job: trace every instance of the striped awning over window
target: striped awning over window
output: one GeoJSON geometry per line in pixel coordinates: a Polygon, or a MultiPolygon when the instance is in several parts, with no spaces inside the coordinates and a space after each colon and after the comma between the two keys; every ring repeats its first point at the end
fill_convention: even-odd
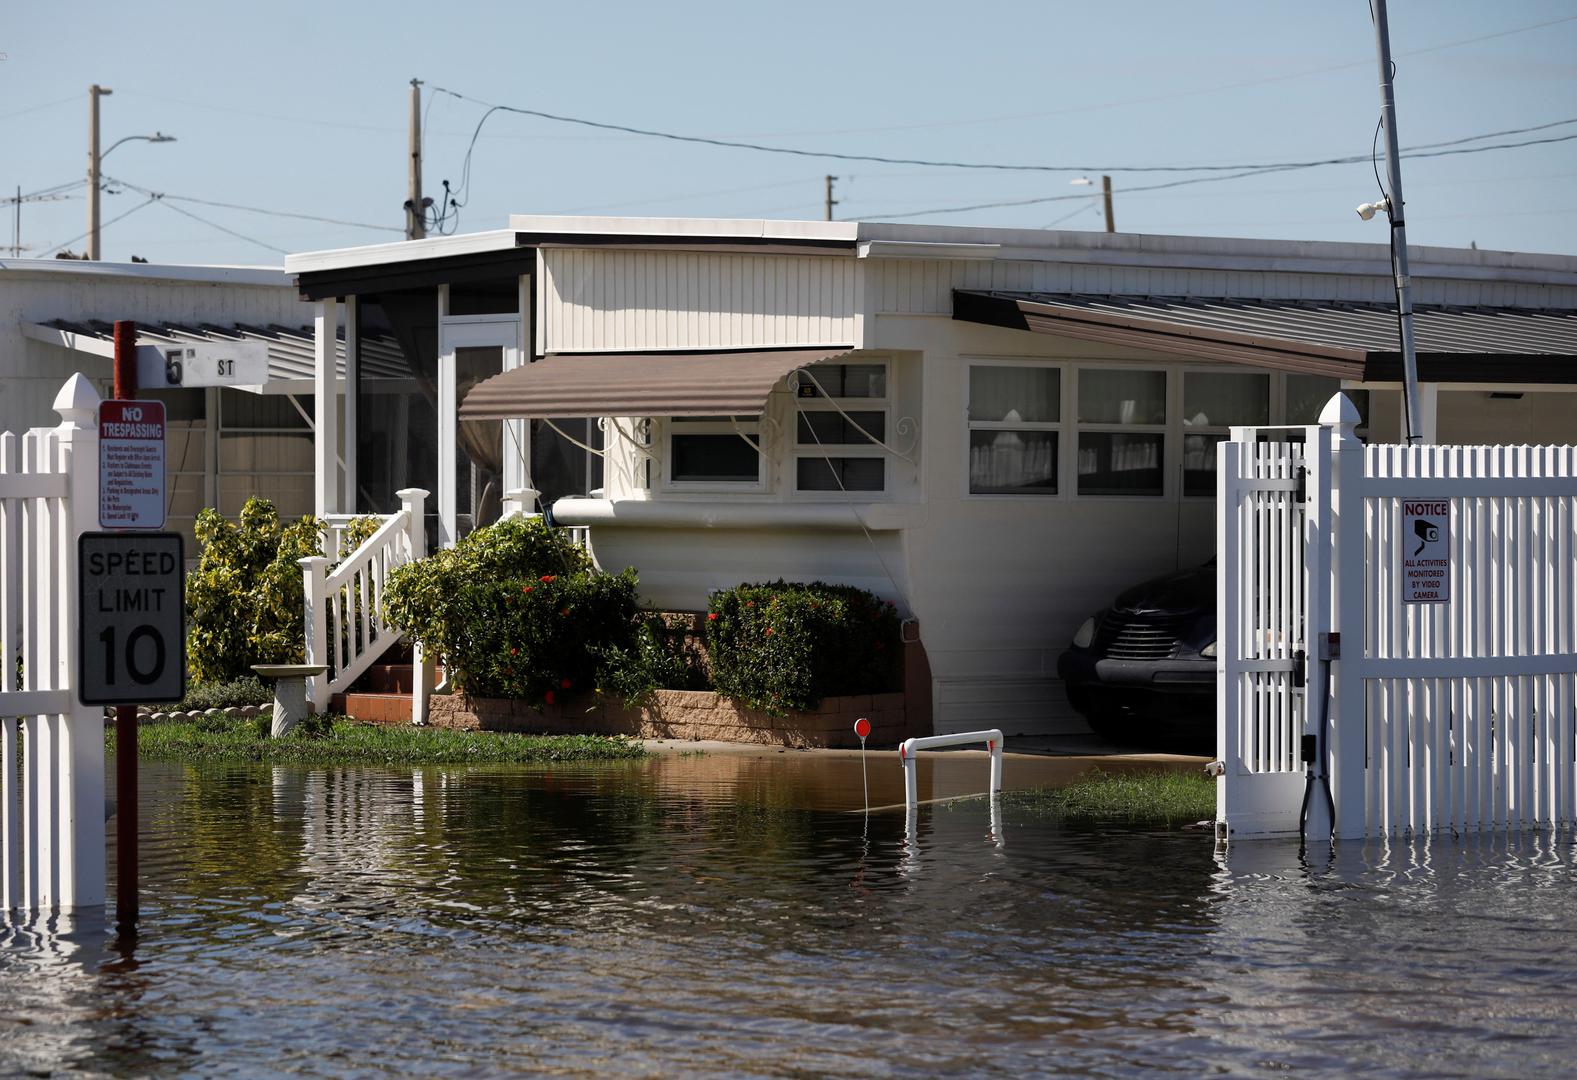
{"type": "Polygon", "coordinates": [[[837,348],[717,352],[597,354],[553,354],[492,377],[474,386],[460,404],[459,417],[462,421],[565,417],[633,416],[649,417],[752,415],[763,413],[774,384],[794,370],[849,353],[849,347],[837,348]]]}

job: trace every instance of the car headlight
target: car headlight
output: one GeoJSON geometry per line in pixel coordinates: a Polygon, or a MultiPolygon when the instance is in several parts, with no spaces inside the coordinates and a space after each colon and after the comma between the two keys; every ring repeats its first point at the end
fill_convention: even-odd
{"type": "Polygon", "coordinates": [[[1074,647],[1083,648],[1088,648],[1093,641],[1096,625],[1096,619],[1092,616],[1082,624],[1074,636],[1072,643],[1074,647]]]}
{"type": "Polygon", "coordinates": [[[1217,642],[1213,640],[1199,650],[1200,656],[1204,658],[1213,659],[1217,658],[1217,642]]]}

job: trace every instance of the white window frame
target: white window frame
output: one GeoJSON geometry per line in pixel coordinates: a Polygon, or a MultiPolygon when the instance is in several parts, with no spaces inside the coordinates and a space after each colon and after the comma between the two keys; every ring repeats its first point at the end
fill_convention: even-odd
{"type": "Polygon", "coordinates": [[[760,415],[731,421],[681,417],[660,418],[656,422],[656,440],[663,449],[661,468],[661,491],[682,493],[765,492],[769,486],[766,448],[761,440],[765,425],[760,415]],[[754,444],[757,456],[757,478],[753,481],[705,480],[676,480],[673,476],[674,461],[673,436],[678,435],[717,435],[728,434],[746,444],[754,444]]]}
{"type": "Polygon", "coordinates": [[[964,358],[962,394],[964,427],[961,450],[963,466],[961,479],[962,497],[971,500],[1065,500],[1071,497],[1068,484],[1068,411],[1071,363],[1037,358],[980,356],[964,358]],[[1057,463],[1056,492],[973,492],[970,488],[970,473],[971,433],[977,430],[1046,430],[1056,432],[1057,463]],[[1022,422],[1013,424],[1003,421],[974,421],[969,417],[971,376],[974,367],[1034,367],[1058,371],[1059,400],[1057,421],[1022,422]]]}
{"type": "Polygon", "coordinates": [[[1186,382],[1190,374],[1235,375],[1245,377],[1259,376],[1266,379],[1266,426],[1279,426],[1285,413],[1285,384],[1281,373],[1260,368],[1244,367],[1234,368],[1191,365],[1180,368],[1177,380],[1177,413],[1176,466],[1177,498],[1202,501],[1216,498],[1215,486],[1207,493],[1191,494],[1187,491],[1184,476],[1184,445],[1188,435],[1217,435],[1228,438],[1232,425],[1215,425],[1189,426],[1186,422],[1186,382]]]}
{"type": "Polygon", "coordinates": [[[888,357],[845,357],[837,363],[813,366],[807,369],[814,378],[818,367],[878,366],[882,368],[883,397],[817,397],[802,398],[792,394],[788,396],[790,415],[786,433],[789,446],[787,488],[794,499],[802,501],[880,501],[891,497],[893,486],[888,450],[872,442],[800,445],[798,434],[799,413],[828,412],[838,415],[839,409],[848,414],[877,412],[882,414],[884,439],[891,440],[893,435],[894,411],[893,365],[888,357]],[[876,458],[882,460],[882,487],[878,489],[843,490],[801,489],[798,484],[799,462],[803,459],[818,461],[842,458],[876,458]]]}
{"type": "Polygon", "coordinates": [[[1068,432],[1067,468],[1065,472],[1069,497],[1096,500],[1125,500],[1151,503],[1176,498],[1180,489],[1180,425],[1181,378],[1177,366],[1150,362],[1119,363],[1072,360],[1069,364],[1070,397],[1066,399],[1072,411],[1070,420],[1065,422],[1068,432]],[[1081,435],[1086,432],[1093,434],[1159,435],[1162,449],[1161,489],[1154,493],[1084,493],[1079,490],[1078,461],[1081,435]],[[1163,401],[1164,405],[1163,422],[1159,424],[1126,424],[1106,422],[1082,422],[1079,417],[1080,376],[1082,372],[1095,370],[1137,373],[1161,373],[1164,378],[1163,401]]]}

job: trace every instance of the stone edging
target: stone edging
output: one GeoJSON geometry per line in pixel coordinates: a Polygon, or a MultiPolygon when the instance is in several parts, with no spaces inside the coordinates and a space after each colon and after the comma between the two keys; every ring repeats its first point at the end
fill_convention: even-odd
{"type": "Polygon", "coordinates": [[[540,708],[505,699],[470,698],[463,695],[435,695],[429,702],[429,723],[437,727],[476,730],[611,734],[645,738],[722,741],[791,747],[859,747],[859,741],[852,731],[855,719],[866,716],[872,723],[871,745],[894,745],[911,734],[904,693],[898,692],[825,699],[817,710],[775,717],[746,708],[714,692],[657,690],[649,705],[629,710],[614,701],[581,697],[540,708]]]}
{"type": "MultiPolygon", "coordinates": [[[[146,706],[138,706],[138,723],[157,722],[188,722],[204,717],[226,717],[233,720],[251,719],[257,716],[272,713],[272,704],[250,705],[187,711],[157,712],[146,706]]],[[[114,718],[114,708],[110,707],[106,709],[106,718],[114,718]]]]}

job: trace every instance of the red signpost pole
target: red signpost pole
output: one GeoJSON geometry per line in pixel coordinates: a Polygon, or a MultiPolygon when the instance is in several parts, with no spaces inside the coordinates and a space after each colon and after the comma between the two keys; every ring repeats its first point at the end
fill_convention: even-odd
{"type": "MultiPolygon", "coordinates": [[[[117,896],[117,923],[123,932],[133,931],[138,915],[138,838],[139,808],[137,762],[137,706],[119,704],[116,708],[117,896]]],[[[134,321],[115,321],[113,331],[114,358],[113,365],[113,397],[118,400],[134,400],[137,394],[136,351],[136,326],[134,321]]]]}

